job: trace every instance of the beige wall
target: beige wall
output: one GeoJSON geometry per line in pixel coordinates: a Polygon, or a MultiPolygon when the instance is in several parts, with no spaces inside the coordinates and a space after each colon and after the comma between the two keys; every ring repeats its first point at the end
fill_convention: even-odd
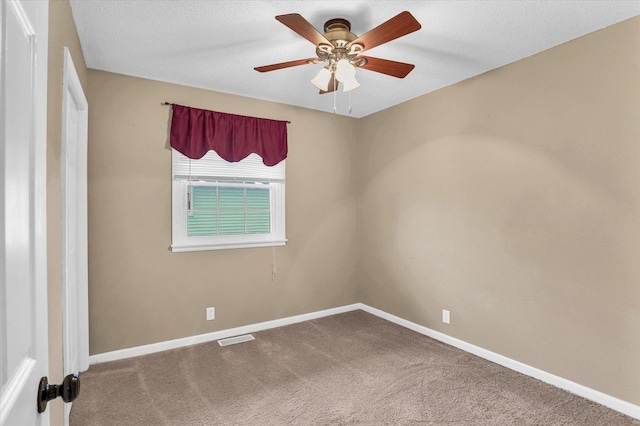
{"type": "Polygon", "coordinates": [[[90,321],[90,352],[94,354],[215,331],[354,303],[356,287],[357,150],[356,133],[358,121],[331,114],[177,85],[89,70],[89,161],[88,165],[90,321]],[[277,279],[271,280],[272,248],[263,248],[174,253],[169,250],[171,242],[171,154],[167,144],[170,107],[161,105],[163,101],[237,114],[292,121],[288,126],[289,155],[286,166],[286,220],[288,245],[274,249],[277,269],[277,279]],[[205,321],[206,306],[216,306],[216,320],[205,321]]]}
{"type": "MultiPolygon", "coordinates": [[[[86,68],[69,3],[65,0],[49,1],[48,93],[47,124],[47,224],[48,298],[49,333],[49,383],[61,383],[63,376],[62,322],[61,264],[62,260],[61,220],[61,149],[64,46],[69,49],[81,83],[86,93],[86,68]]],[[[51,425],[62,425],[62,400],[51,401],[48,406],[51,411],[51,425]]]]}
{"type": "Polygon", "coordinates": [[[640,403],[640,204],[640,18],[634,18],[526,59],[362,119],[359,149],[361,187],[359,249],[361,262],[359,300],[383,310],[635,404],[640,403]],[[451,325],[441,323],[441,309],[451,310],[451,325]]]}

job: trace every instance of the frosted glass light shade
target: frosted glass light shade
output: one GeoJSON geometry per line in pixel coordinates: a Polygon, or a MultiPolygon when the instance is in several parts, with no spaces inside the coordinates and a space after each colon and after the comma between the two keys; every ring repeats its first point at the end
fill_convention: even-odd
{"type": "Polygon", "coordinates": [[[328,90],[328,86],[331,76],[331,72],[326,68],[322,68],[319,72],[311,81],[314,86],[321,90],[326,91],[328,90]]]}
{"type": "Polygon", "coordinates": [[[355,76],[345,81],[341,81],[343,85],[343,92],[347,92],[357,88],[361,85],[360,84],[356,79],[355,76]]]}
{"type": "Polygon", "coordinates": [[[343,84],[343,92],[347,92],[356,88],[360,86],[358,82],[355,77],[356,71],[355,67],[346,59],[341,59],[336,65],[335,78],[343,84]]]}
{"type": "Polygon", "coordinates": [[[336,65],[335,76],[340,82],[344,82],[354,78],[356,72],[355,68],[349,61],[345,59],[340,59],[336,65]]]}

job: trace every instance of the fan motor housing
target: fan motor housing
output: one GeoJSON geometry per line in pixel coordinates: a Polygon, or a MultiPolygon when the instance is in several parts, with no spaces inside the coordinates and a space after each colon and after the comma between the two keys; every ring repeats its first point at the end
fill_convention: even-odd
{"type": "Polygon", "coordinates": [[[324,24],[325,38],[331,42],[335,47],[342,47],[358,38],[355,34],[350,31],[351,25],[348,20],[341,18],[335,18],[330,20],[329,20],[324,24]]]}

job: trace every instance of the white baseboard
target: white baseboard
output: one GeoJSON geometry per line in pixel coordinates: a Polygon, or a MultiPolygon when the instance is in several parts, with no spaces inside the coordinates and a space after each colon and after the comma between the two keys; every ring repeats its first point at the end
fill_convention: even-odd
{"type": "Polygon", "coordinates": [[[640,406],[630,403],[547,372],[450,336],[361,303],[354,304],[255,324],[189,337],[98,354],[89,356],[89,363],[93,364],[129,358],[201,343],[222,339],[238,335],[245,334],[356,310],[360,309],[364,311],[475,355],[513,370],[537,379],[640,420],[640,406]]]}
{"type": "Polygon", "coordinates": [[[226,338],[292,324],[351,311],[355,310],[362,309],[361,304],[354,304],[335,308],[264,322],[198,335],[167,341],[140,346],[113,351],[89,356],[89,365],[129,358],[187,346],[226,338]]]}
{"type": "Polygon", "coordinates": [[[579,384],[539,369],[477,346],[428,328],[388,313],[364,304],[359,304],[362,310],[394,323],[465,351],[490,361],[557,387],[637,419],[640,419],[640,406],[631,403],[579,384]]]}

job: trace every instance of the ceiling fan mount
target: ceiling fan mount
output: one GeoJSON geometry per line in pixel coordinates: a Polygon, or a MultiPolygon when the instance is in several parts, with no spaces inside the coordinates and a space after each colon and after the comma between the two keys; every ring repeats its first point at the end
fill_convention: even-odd
{"type": "Polygon", "coordinates": [[[349,31],[351,30],[351,26],[350,22],[346,19],[342,18],[335,18],[329,20],[325,22],[324,27],[324,29],[325,33],[331,30],[338,29],[349,31]]]}
{"type": "Polygon", "coordinates": [[[399,14],[361,36],[351,33],[351,23],[345,18],[336,18],[326,21],[324,25],[324,35],[317,30],[299,14],[278,15],[276,19],[312,43],[316,46],[316,57],[269,65],[255,68],[258,72],[266,72],[300,65],[326,63],[311,83],[320,88],[320,93],[328,93],[337,89],[338,83],[342,83],[344,91],[352,90],[360,85],[355,79],[355,68],[361,68],[403,79],[413,69],[415,65],[361,55],[364,51],[408,34],[417,30],[422,27],[408,11],[399,14]]]}

